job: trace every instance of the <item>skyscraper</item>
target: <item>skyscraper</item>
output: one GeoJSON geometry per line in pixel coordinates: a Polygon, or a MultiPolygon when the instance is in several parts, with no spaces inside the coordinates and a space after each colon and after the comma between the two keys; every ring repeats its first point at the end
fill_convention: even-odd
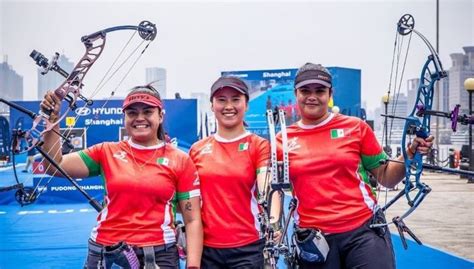
{"type": "MultiPolygon", "coordinates": [[[[413,108],[416,101],[418,89],[420,83],[420,79],[418,78],[415,78],[407,80],[407,107],[411,109],[413,108]]],[[[408,111],[406,112],[408,113],[412,112],[410,111],[412,110],[408,111]]]]}
{"type": "MultiPolygon", "coordinates": [[[[449,77],[450,79],[449,71],[446,72],[448,72],[448,76],[442,79],[439,86],[439,90],[440,90],[439,94],[441,97],[440,102],[440,106],[439,110],[442,111],[450,111],[455,107],[450,107],[449,100],[449,77]]],[[[446,118],[441,118],[440,121],[440,127],[443,128],[448,127],[449,123],[450,120],[446,118]]],[[[436,92],[435,95],[437,94],[436,92]]]]}
{"type": "MultiPolygon", "coordinates": [[[[46,75],[42,75],[40,69],[37,70],[38,82],[38,92],[37,96],[38,100],[42,100],[45,94],[49,90],[54,90],[59,87],[66,79],[59,74],[53,71],[49,71],[46,75]]],[[[60,55],[59,60],[58,58],[57,64],[64,70],[69,73],[74,69],[74,65],[65,55],[60,55]]]]}
{"type": "Polygon", "coordinates": [[[198,124],[199,128],[198,133],[199,131],[200,138],[203,138],[210,134],[214,128],[214,120],[210,120],[214,118],[211,109],[210,97],[208,93],[198,92],[191,92],[191,98],[197,99],[198,109],[198,124]]]}
{"type": "Polygon", "coordinates": [[[470,77],[474,77],[474,46],[463,47],[465,54],[461,53],[454,53],[450,54],[452,61],[452,66],[449,70],[449,103],[450,109],[451,111],[456,104],[461,104],[461,113],[468,113],[468,94],[463,85],[465,80],[470,77]]]}
{"type": "MultiPolygon", "coordinates": [[[[23,77],[16,73],[16,71],[8,64],[8,60],[7,56],[4,56],[4,61],[0,65],[0,98],[2,98],[10,101],[14,101],[23,100],[23,77]]],[[[8,113],[9,109],[7,105],[3,104],[0,104],[0,113],[8,113]]]]}
{"type": "Polygon", "coordinates": [[[202,113],[212,113],[211,108],[210,102],[210,98],[209,94],[201,92],[192,92],[191,94],[191,98],[193,98],[197,99],[198,103],[198,111],[202,113]]]}
{"type": "MultiPolygon", "coordinates": [[[[381,107],[377,107],[375,110],[376,115],[374,122],[377,137],[383,146],[387,139],[389,144],[398,144],[401,142],[403,130],[405,126],[405,121],[400,119],[396,119],[385,117],[380,116],[380,114],[385,114],[385,109],[384,104],[381,104],[381,107]],[[384,124],[387,124],[387,133],[385,133],[384,124]]],[[[411,108],[408,104],[409,102],[406,94],[401,92],[395,95],[391,95],[389,101],[387,108],[387,115],[392,115],[400,117],[406,117],[411,111],[412,105],[411,108]]]]}
{"type": "MultiPolygon", "coordinates": [[[[447,111],[451,111],[457,103],[461,106],[460,110],[460,114],[469,114],[468,94],[464,87],[464,82],[466,78],[474,77],[474,46],[467,46],[463,47],[464,53],[454,53],[450,54],[452,61],[452,66],[449,70],[448,94],[449,98],[448,104],[450,106],[447,111]]],[[[468,130],[467,126],[461,125],[458,124],[456,133],[454,133],[450,136],[452,144],[464,145],[468,144],[468,130]]]]}
{"type": "Polygon", "coordinates": [[[167,98],[166,79],[166,69],[157,67],[149,67],[151,68],[146,68],[146,83],[150,83],[153,82],[152,86],[156,89],[157,89],[162,99],[167,98]]]}

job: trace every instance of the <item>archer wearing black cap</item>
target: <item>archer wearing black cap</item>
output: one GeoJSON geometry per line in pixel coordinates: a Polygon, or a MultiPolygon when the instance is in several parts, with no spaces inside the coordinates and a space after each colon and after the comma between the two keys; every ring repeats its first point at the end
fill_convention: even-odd
{"type": "Polygon", "coordinates": [[[222,76],[215,81],[212,86],[211,89],[210,101],[212,102],[212,99],[214,95],[217,91],[225,88],[229,88],[234,90],[244,95],[244,97],[245,97],[247,104],[249,100],[249,96],[248,87],[246,83],[240,79],[236,77],[230,77],[222,76]]]}
{"type": "Polygon", "coordinates": [[[332,84],[332,77],[329,71],[324,66],[317,64],[307,63],[299,69],[296,75],[294,85],[296,98],[300,113],[302,114],[302,121],[305,122],[310,121],[314,124],[323,121],[330,115],[328,112],[328,105],[333,93],[332,84]]]}
{"type": "Polygon", "coordinates": [[[326,87],[330,89],[332,88],[332,77],[328,70],[322,66],[318,64],[307,63],[298,70],[295,80],[294,84],[294,88],[297,89],[307,85],[314,84],[320,85],[326,87]]]}
{"type": "MultiPolygon", "coordinates": [[[[301,116],[301,120],[287,128],[288,140],[291,144],[289,157],[291,181],[293,193],[299,200],[295,215],[296,239],[298,249],[299,268],[328,269],[357,268],[374,269],[384,268],[388,269],[395,268],[391,239],[384,215],[377,202],[376,194],[369,184],[368,173],[375,175],[379,183],[390,188],[400,182],[405,177],[405,168],[403,164],[392,162],[383,165],[379,162],[387,157],[368,124],[358,118],[329,112],[328,105],[334,91],[332,74],[320,64],[307,63],[298,70],[294,84],[297,103],[301,116]],[[376,228],[371,224],[380,224],[376,228]]],[[[431,146],[432,136],[425,140],[420,138],[414,139],[409,150],[411,159],[415,151],[426,154],[431,146]]],[[[282,148],[280,133],[277,137],[279,152],[282,148]]],[[[403,162],[403,156],[398,160],[403,162]]]]}
{"type": "MultiPolygon", "coordinates": [[[[264,191],[266,171],[270,156],[269,143],[264,139],[246,130],[243,119],[248,107],[249,93],[246,83],[237,77],[221,77],[211,86],[211,107],[217,121],[217,132],[213,135],[196,142],[191,148],[189,153],[197,168],[201,185],[204,244],[201,268],[263,268],[264,263],[263,250],[265,241],[260,230],[258,198],[259,190],[264,191]]],[[[279,219],[276,213],[273,217],[273,223],[279,219]]],[[[276,208],[279,208],[278,199],[275,199],[276,208]]]]}

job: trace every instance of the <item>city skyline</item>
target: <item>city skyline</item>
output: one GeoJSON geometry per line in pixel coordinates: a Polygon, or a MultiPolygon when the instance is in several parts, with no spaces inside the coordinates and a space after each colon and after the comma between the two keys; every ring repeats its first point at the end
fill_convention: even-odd
{"type": "MultiPolygon", "coordinates": [[[[145,74],[145,83],[151,83],[160,93],[163,98],[175,98],[173,97],[167,97],[166,80],[166,69],[159,67],[148,67],[144,70],[145,74]]],[[[37,86],[38,92],[38,96],[36,100],[40,100],[42,95],[49,88],[58,86],[64,79],[58,73],[51,71],[44,75],[41,73],[41,69],[37,67],[37,74],[38,82],[37,86]]],[[[417,89],[419,82],[419,78],[412,78],[402,82],[402,87],[401,98],[407,99],[404,106],[412,107],[416,96],[417,89]]],[[[473,75],[468,75],[469,77],[474,75],[474,70],[472,67],[472,61],[467,54],[459,53],[450,53],[456,66],[452,66],[445,69],[448,73],[453,68],[456,74],[460,72],[459,65],[463,65],[463,56],[469,61],[464,63],[466,70],[461,69],[462,74],[467,77],[465,73],[473,75]]],[[[446,111],[450,109],[449,105],[449,76],[443,79],[440,85],[442,97],[439,110],[446,111]]],[[[58,64],[68,72],[74,67],[66,55],[61,54],[58,60],[58,64]]],[[[23,80],[22,75],[15,72],[17,71],[8,64],[8,57],[4,56],[4,62],[0,62],[0,65],[6,67],[20,79],[23,80]]],[[[203,92],[190,92],[188,97],[200,99],[203,96],[207,96],[210,94],[203,92]]],[[[406,107],[400,110],[393,112],[393,107],[390,101],[390,114],[397,114],[400,116],[406,115],[407,111],[406,107]]],[[[464,103],[461,109],[464,111],[467,109],[467,97],[461,98],[464,103]]],[[[383,104],[381,103],[370,111],[377,114],[383,104]]],[[[455,87],[450,87],[460,94],[466,94],[463,89],[458,89],[455,87]]],[[[464,51],[472,53],[474,46],[469,47],[463,47],[464,51]]],[[[21,96],[20,99],[24,100],[22,91],[14,96],[21,96]]],[[[391,95],[390,100],[394,99],[396,95],[391,95]]],[[[124,97],[124,95],[114,97],[124,97]]],[[[372,114],[369,119],[373,119],[372,114]]],[[[459,95],[455,96],[459,99],[459,95]]],[[[380,121],[376,119],[375,122],[380,121]]],[[[447,120],[443,118],[443,121],[447,120]]]]}
{"type": "MultiPolygon", "coordinates": [[[[179,91],[183,97],[189,97],[191,92],[208,92],[211,84],[219,75],[221,71],[234,70],[254,70],[296,68],[309,61],[327,65],[362,69],[362,99],[372,111],[379,103],[388,86],[396,23],[403,14],[412,13],[416,21],[416,29],[425,35],[432,44],[436,47],[435,1],[349,1],[271,2],[267,1],[238,3],[230,1],[217,2],[158,2],[120,3],[88,1],[84,2],[11,1],[0,0],[1,55],[9,55],[9,64],[24,77],[25,96],[35,96],[35,77],[36,67],[28,56],[33,48],[49,57],[56,51],[64,53],[75,63],[82,55],[84,50],[79,40],[80,36],[111,26],[137,23],[145,18],[157,24],[158,35],[118,91],[119,96],[132,86],[145,83],[144,68],[158,66],[167,69],[167,88],[170,96],[179,91]],[[39,14],[48,14],[48,19],[38,23],[39,14]],[[76,16],[63,16],[72,12],[81,16],[79,21],[76,16]]],[[[462,47],[474,44],[472,2],[468,0],[440,1],[440,57],[445,66],[450,66],[449,53],[462,52],[462,47]]],[[[86,91],[93,89],[121,46],[130,34],[111,33],[103,54],[85,78],[86,91]]],[[[428,54],[427,48],[419,39],[413,38],[404,79],[416,78],[428,54]]],[[[98,98],[106,98],[114,86],[98,94],[98,98]]]]}

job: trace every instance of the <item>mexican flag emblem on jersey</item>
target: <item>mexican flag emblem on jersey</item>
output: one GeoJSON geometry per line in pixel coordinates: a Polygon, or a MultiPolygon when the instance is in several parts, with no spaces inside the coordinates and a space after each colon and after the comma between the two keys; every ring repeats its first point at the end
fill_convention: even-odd
{"type": "Polygon", "coordinates": [[[158,164],[162,164],[163,165],[168,166],[169,162],[169,159],[164,157],[160,157],[162,158],[158,158],[157,161],[158,164]]]}
{"type": "Polygon", "coordinates": [[[337,139],[343,137],[344,137],[344,129],[332,129],[330,130],[331,138],[332,139],[337,139]]]}
{"type": "Polygon", "coordinates": [[[247,142],[245,143],[240,143],[239,146],[238,151],[243,151],[248,150],[249,143],[247,142]]]}

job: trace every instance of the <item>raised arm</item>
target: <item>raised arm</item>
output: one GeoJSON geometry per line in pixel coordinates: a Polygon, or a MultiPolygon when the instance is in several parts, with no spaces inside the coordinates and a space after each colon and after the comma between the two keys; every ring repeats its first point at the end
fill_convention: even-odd
{"type": "MultiPolygon", "coordinates": [[[[89,173],[88,169],[77,152],[67,154],[63,156],[61,151],[62,145],[59,137],[55,132],[59,132],[59,126],[57,125],[50,131],[45,133],[43,137],[44,141],[42,149],[52,157],[55,162],[59,164],[72,178],[80,178],[87,177],[89,173]]],[[[61,102],[57,96],[52,91],[48,91],[41,103],[41,109],[44,111],[52,111],[50,117],[50,121],[53,122],[57,119],[61,106],[61,102]]],[[[59,173],[46,159],[43,161],[46,168],[46,173],[52,175],[62,177],[62,173],[59,173]]]]}

